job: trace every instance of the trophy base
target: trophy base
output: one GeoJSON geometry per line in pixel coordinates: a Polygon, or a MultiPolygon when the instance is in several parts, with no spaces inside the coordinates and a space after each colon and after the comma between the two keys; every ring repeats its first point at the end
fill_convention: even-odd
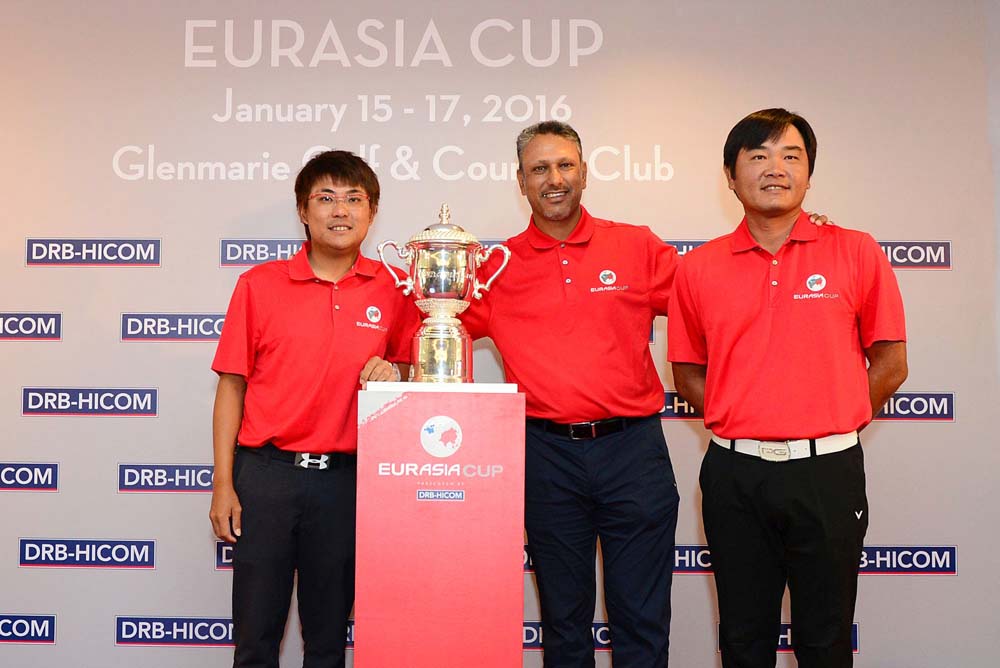
{"type": "Polygon", "coordinates": [[[471,339],[459,320],[455,318],[439,317],[432,317],[425,320],[422,327],[414,337],[412,343],[411,382],[464,383],[473,381],[472,366],[472,350],[471,339]]]}

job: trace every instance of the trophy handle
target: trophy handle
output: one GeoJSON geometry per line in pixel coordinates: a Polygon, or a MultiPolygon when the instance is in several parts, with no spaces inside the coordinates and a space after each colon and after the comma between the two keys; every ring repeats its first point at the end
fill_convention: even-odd
{"type": "Polygon", "coordinates": [[[407,276],[405,280],[399,278],[394,269],[389,265],[384,256],[384,248],[390,246],[395,249],[398,256],[403,260],[408,262],[411,258],[412,254],[409,248],[405,247],[401,251],[395,242],[390,239],[379,244],[377,248],[378,255],[383,265],[393,278],[395,282],[395,287],[403,287],[403,295],[409,295],[413,289],[413,282],[412,277],[407,276]]]}
{"type": "Polygon", "coordinates": [[[485,249],[480,249],[476,254],[476,263],[480,266],[485,263],[491,254],[495,251],[499,251],[503,254],[504,258],[500,266],[484,284],[479,283],[478,277],[474,278],[474,285],[473,298],[482,299],[482,290],[488,291],[495,280],[503,271],[506,267],[510,259],[510,251],[505,245],[497,244],[485,249]]]}

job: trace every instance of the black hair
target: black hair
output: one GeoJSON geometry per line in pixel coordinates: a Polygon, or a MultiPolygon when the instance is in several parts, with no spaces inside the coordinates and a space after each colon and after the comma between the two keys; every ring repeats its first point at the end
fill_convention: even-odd
{"type": "Polygon", "coordinates": [[[808,159],[809,174],[810,178],[814,172],[817,144],[815,134],[807,121],[801,116],[781,108],[772,108],[754,112],[741,120],[732,128],[725,142],[723,153],[724,165],[730,177],[734,177],[737,158],[741,150],[750,150],[760,147],[767,141],[777,141],[789,125],[794,126],[803,138],[808,159]]]}

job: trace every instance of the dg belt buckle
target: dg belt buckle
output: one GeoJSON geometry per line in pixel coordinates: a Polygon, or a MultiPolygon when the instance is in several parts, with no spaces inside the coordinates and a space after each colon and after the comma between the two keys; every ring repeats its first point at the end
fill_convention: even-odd
{"type": "Polygon", "coordinates": [[[758,447],[760,458],[767,461],[778,462],[786,461],[790,460],[790,448],[787,442],[761,442],[758,447]]]}
{"type": "Polygon", "coordinates": [[[323,454],[317,456],[309,453],[297,453],[294,461],[294,465],[303,468],[314,468],[320,470],[325,470],[329,468],[329,455],[323,454]]]}

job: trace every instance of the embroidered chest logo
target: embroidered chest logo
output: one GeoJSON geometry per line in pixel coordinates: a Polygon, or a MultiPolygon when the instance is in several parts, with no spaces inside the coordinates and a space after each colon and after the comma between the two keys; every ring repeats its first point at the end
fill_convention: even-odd
{"type": "Polygon", "coordinates": [[[356,320],[356,327],[375,330],[383,333],[388,331],[388,327],[378,324],[382,319],[382,312],[377,306],[371,305],[365,309],[365,314],[367,321],[356,320]]]}
{"type": "Polygon", "coordinates": [[[808,292],[804,292],[796,293],[792,295],[793,300],[819,300],[840,299],[840,292],[829,292],[825,291],[828,285],[828,279],[822,274],[814,273],[805,278],[805,286],[808,292]]]}
{"type": "Polygon", "coordinates": [[[589,288],[590,293],[595,293],[619,291],[625,291],[629,289],[629,285],[617,285],[618,276],[612,269],[604,269],[599,272],[598,279],[602,285],[589,288]]]}
{"type": "Polygon", "coordinates": [[[806,287],[813,292],[817,292],[826,287],[827,281],[825,277],[821,274],[813,274],[806,279],[806,287]]]}

